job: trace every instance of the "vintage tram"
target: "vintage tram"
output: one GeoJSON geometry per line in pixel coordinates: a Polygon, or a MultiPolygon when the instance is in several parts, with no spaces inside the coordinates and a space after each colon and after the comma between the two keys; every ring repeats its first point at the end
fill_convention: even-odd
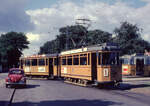
{"type": "Polygon", "coordinates": [[[103,84],[106,83],[110,83],[114,84],[118,82],[122,81],[122,75],[121,68],[121,64],[119,64],[119,50],[117,46],[113,44],[108,44],[104,43],[106,44],[91,46],[78,49],[65,51],[60,53],[61,76],[65,78],[66,81],[84,84],[91,83],[103,84]]]}
{"type": "Polygon", "coordinates": [[[121,57],[122,65],[122,74],[124,75],[139,76],[150,76],[150,56],[148,56],[141,54],[135,54],[137,55],[125,56],[121,57]]]}
{"type": "Polygon", "coordinates": [[[38,55],[26,57],[22,57],[20,60],[21,65],[19,66],[25,70],[25,74],[28,76],[37,76],[56,77],[60,77],[65,79],[65,82],[75,83],[80,85],[95,84],[103,84],[107,83],[116,84],[122,81],[122,74],[121,65],[119,62],[119,53],[120,51],[117,45],[109,43],[110,44],[106,43],[99,45],[95,45],[86,47],[82,47],[82,48],[64,51],[58,54],[57,54],[38,55]]]}
{"type": "Polygon", "coordinates": [[[58,70],[59,66],[58,68],[58,54],[47,54],[43,55],[34,55],[25,57],[21,57],[20,60],[20,68],[24,69],[26,77],[27,76],[34,77],[34,76],[38,77],[42,77],[53,78],[60,76],[60,72],[58,70]]]}

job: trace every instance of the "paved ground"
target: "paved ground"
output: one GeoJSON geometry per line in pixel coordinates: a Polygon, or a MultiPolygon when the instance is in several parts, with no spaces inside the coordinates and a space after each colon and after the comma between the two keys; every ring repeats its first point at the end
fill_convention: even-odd
{"type": "Polygon", "coordinates": [[[131,77],[127,78],[123,78],[123,86],[126,86],[124,87],[122,88],[125,89],[129,91],[130,92],[140,93],[146,95],[150,96],[150,77],[131,77]]]}
{"type": "Polygon", "coordinates": [[[149,100],[150,96],[147,96],[145,99],[145,95],[143,95],[122,90],[109,90],[94,88],[82,87],[64,83],[60,81],[55,81],[49,80],[51,81],[45,80],[31,80],[27,82],[29,83],[28,87],[25,89],[17,89],[15,93],[14,98],[12,102],[13,103],[12,106],[61,106],[70,106],[68,105],[75,106],[107,106],[111,105],[118,106],[134,106],[132,105],[141,106],[149,106],[150,102],[149,100]]]}
{"type": "MultiPolygon", "coordinates": [[[[142,80],[138,81],[134,80],[126,80],[123,84],[122,83],[120,88],[114,89],[100,89],[93,87],[82,87],[74,85],[64,83],[64,82],[57,80],[29,80],[27,81],[28,85],[27,88],[17,88],[14,94],[14,96],[12,100],[12,105],[10,106],[71,106],[121,106],[149,106],[150,102],[150,95],[146,93],[147,94],[142,93],[146,90],[142,91],[139,89],[145,89],[149,90],[150,86],[149,84],[149,80],[144,81],[142,80]]],[[[11,88],[6,89],[3,82],[0,86],[0,95],[1,93],[0,100],[0,106],[8,106],[10,100],[14,90],[15,89],[11,88]]],[[[4,75],[8,76],[5,74],[4,74],[4,75]]]]}

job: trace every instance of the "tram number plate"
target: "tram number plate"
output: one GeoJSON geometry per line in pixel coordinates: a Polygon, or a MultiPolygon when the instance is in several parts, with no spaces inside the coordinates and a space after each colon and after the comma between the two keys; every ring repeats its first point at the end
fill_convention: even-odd
{"type": "Polygon", "coordinates": [[[109,75],[108,69],[103,69],[103,71],[104,77],[108,77],[109,75]]]}

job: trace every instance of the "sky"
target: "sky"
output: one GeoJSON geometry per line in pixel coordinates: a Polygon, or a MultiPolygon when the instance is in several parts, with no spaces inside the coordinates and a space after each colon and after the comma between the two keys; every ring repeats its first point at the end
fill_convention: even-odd
{"type": "Polygon", "coordinates": [[[59,34],[58,29],[65,26],[70,25],[74,25],[76,21],[76,19],[81,18],[87,18],[91,20],[91,25],[88,29],[99,29],[113,33],[113,30],[117,27],[119,27],[121,22],[126,21],[130,22],[132,24],[136,24],[138,27],[143,29],[141,35],[144,40],[150,41],[150,0],[1,0],[0,3],[0,34],[9,32],[10,31],[24,32],[30,42],[29,49],[24,50],[24,55],[29,55],[36,54],[39,50],[40,46],[41,46],[46,42],[55,39],[56,35],[59,34]]]}

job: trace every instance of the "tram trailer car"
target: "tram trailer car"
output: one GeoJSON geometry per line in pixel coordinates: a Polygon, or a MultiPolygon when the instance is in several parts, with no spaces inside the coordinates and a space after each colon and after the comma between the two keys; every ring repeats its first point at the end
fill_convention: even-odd
{"type": "Polygon", "coordinates": [[[64,78],[66,81],[84,84],[92,83],[97,84],[116,84],[122,81],[122,76],[121,65],[119,62],[119,49],[116,45],[112,44],[104,43],[106,44],[100,45],[90,46],[88,47],[77,49],[65,51],[60,53],[59,58],[60,56],[61,73],[61,77],[65,77],[64,78]]]}
{"type": "Polygon", "coordinates": [[[136,75],[141,76],[146,76],[146,77],[150,76],[150,56],[140,55],[137,55],[133,56],[123,57],[121,58],[122,62],[122,74],[125,75],[138,76],[136,75]]]}
{"type": "Polygon", "coordinates": [[[59,70],[58,67],[59,69],[58,64],[58,54],[47,54],[43,55],[35,55],[31,56],[23,57],[20,58],[20,68],[24,69],[25,73],[26,76],[35,77],[39,77],[54,78],[60,76],[60,71],[57,70],[59,70]]]}

